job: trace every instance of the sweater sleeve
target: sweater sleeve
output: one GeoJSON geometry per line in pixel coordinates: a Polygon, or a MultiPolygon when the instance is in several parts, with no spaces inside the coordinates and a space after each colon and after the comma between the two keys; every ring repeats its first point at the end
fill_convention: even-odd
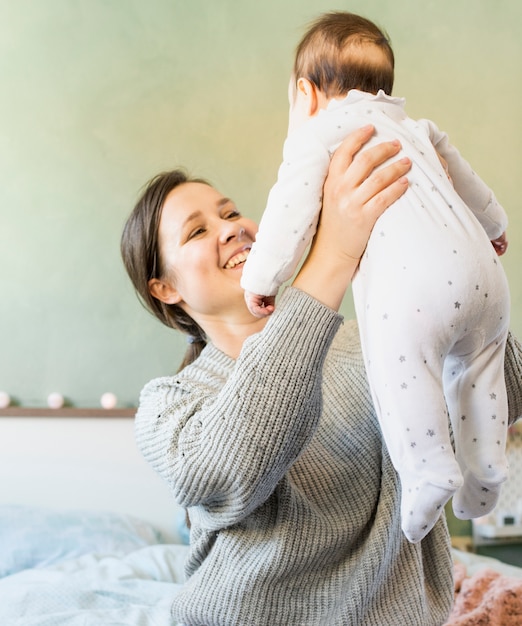
{"type": "Polygon", "coordinates": [[[456,147],[451,144],[447,134],[441,131],[432,121],[424,119],[418,122],[427,132],[433,145],[437,151],[447,162],[449,171],[455,190],[474,214],[486,232],[490,240],[495,239],[505,232],[507,225],[507,216],[503,208],[498,202],[493,192],[472,169],[470,165],[460,154],[456,147]]]}
{"type": "Polygon", "coordinates": [[[505,356],[505,364],[504,368],[505,374],[505,379],[508,397],[509,417],[509,423],[512,424],[517,420],[522,417],[522,347],[519,341],[510,333],[508,337],[505,356]]]}
{"type": "Polygon", "coordinates": [[[136,434],[138,446],[151,465],[170,486],[177,501],[183,507],[199,507],[203,509],[202,523],[211,531],[236,523],[268,499],[277,484],[302,452],[316,429],[322,408],[321,392],[322,370],[325,357],[342,320],[340,315],[299,290],[288,287],[264,330],[246,340],[239,357],[221,381],[215,379],[216,358],[206,362],[203,354],[176,377],[152,380],[142,391],[136,419],[136,434]]]}

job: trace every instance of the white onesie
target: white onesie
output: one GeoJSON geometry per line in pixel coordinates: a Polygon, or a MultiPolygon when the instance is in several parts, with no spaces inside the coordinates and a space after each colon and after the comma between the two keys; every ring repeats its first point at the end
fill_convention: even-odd
{"type": "Polygon", "coordinates": [[[352,286],[366,369],[382,432],[402,485],[402,528],[409,541],[418,542],[431,530],[446,503],[453,495],[453,510],[458,518],[467,519],[488,514],[495,506],[508,469],[505,451],[507,428],[507,401],[503,373],[504,348],[509,324],[509,292],[506,277],[491,242],[505,231],[508,219],[492,193],[432,121],[414,121],[405,114],[403,99],[351,90],[345,100],[335,100],[287,138],[277,183],[272,188],[254,245],[243,270],[242,288],[257,294],[274,295],[283,282],[291,277],[315,232],[322,201],[322,190],[332,153],[350,132],[371,122],[377,130],[369,145],[399,138],[403,153],[412,160],[409,189],[377,220],[352,286]],[[445,159],[453,182],[449,181],[436,152],[445,159]],[[455,453],[450,438],[449,420],[454,434],[455,453]]]}

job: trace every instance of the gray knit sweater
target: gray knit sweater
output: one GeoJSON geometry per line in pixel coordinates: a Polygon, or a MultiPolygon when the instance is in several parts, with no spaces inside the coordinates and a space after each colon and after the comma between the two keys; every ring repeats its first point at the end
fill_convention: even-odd
{"type": "MultiPolygon", "coordinates": [[[[176,376],[152,380],[142,391],[136,422],[137,443],[145,457],[168,484],[179,504],[189,509],[192,524],[190,556],[186,568],[188,579],[172,606],[173,620],[192,626],[440,626],[447,618],[453,598],[452,565],[446,524],[442,518],[422,543],[409,544],[400,530],[400,486],[381,437],[367,385],[356,323],[342,325],[342,317],[297,289],[288,288],[263,332],[248,338],[236,362],[209,344],[198,359],[176,376]]],[[[522,415],[521,360],[519,345],[510,340],[508,357],[512,415],[522,415]]]]}

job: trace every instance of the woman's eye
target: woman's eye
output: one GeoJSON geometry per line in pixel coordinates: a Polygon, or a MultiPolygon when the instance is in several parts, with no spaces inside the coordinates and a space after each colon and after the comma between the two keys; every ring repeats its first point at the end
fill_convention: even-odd
{"type": "Polygon", "coordinates": [[[189,240],[202,234],[205,232],[205,228],[201,227],[199,227],[190,232],[187,239],[189,240]]]}
{"type": "Polygon", "coordinates": [[[233,219],[237,218],[241,216],[240,212],[237,210],[232,210],[234,211],[229,211],[226,216],[227,219],[233,219]]]}

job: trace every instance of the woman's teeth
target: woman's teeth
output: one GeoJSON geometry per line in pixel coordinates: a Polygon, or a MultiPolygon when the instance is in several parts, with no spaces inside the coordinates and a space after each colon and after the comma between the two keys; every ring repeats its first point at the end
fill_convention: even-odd
{"type": "Polygon", "coordinates": [[[231,258],[226,264],[224,269],[231,269],[240,264],[245,262],[248,256],[249,252],[249,250],[245,250],[231,258]]]}

